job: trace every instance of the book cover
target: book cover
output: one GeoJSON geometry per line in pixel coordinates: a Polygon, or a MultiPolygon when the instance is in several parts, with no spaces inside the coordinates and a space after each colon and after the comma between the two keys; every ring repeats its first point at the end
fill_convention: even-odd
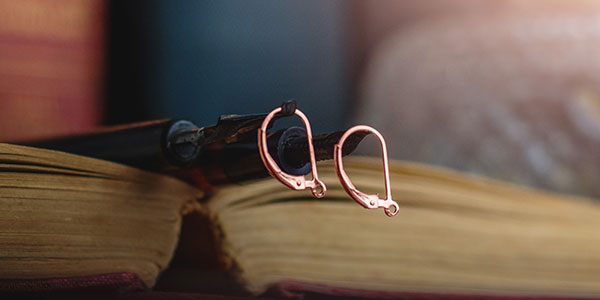
{"type": "Polygon", "coordinates": [[[101,93],[103,77],[105,9],[106,2],[101,0],[27,0],[19,1],[1,0],[0,5],[0,138],[5,141],[32,138],[80,131],[91,128],[98,123],[101,117],[101,93]]]}

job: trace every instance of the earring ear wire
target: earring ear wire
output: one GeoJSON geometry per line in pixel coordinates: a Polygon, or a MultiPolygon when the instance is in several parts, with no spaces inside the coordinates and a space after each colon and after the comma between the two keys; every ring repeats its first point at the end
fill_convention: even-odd
{"type": "Polygon", "coordinates": [[[268,151],[267,138],[267,130],[268,126],[275,115],[283,110],[283,107],[278,107],[269,113],[265,118],[261,126],[258,130],[258,146],[261,159],[271,176],[293,190],[299,190],[310,189],[314,197],[321,198],[325,196],[327,190],[325,184],[318,179],[315,154],[312,138],[312,132],[308,118],[299,109],[294,109],[293,113],[299,117],[305,125],[312,172],[312,180],[308,180],[303,176],[297,176],[291,175],[282,171],[268,151]]]}
{"type": "Polygon", "coordinates": [[[349,129],[343,134],[338,142],[334,147],[334,161],[337,175],[343,187],[352,199],[365,208],[370,209],[384,208],[386,215],[391,217],[396,215],[398,213],[399,209],[397,202],[392,199],[389,172],[387,149],[385,140],[379,132],[370,126],[362,125],[358,125],[349,129]],[[361,192],[354,186],[344,169],[342,158],[342,151],[343,145],[347,138],[353,134],[362,131],[374,134],[378,139],[380,143],[382,151],[382,156],[384,171],[384,178],[386,195],[385,199],[380,199],[377,194],[372,195],[361,192]]]}

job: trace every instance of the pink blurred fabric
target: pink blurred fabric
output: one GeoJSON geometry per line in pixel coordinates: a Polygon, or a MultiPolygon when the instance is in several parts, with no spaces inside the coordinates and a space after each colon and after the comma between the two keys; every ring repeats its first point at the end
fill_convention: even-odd
{"type": "Polygon", "coordinates": [[[378,128],[388,141],[390,157],[441,165],[518,183],[561,192],[600,197],[600,63],[597,56],[600,51],[600,1],[505,1],[482,1],[468,10],[452,9],[447,13],[440,11],[390,30],[371,52],[362,77],[360,100],[356,107],[355,122],[368,124],[378,128]]]}

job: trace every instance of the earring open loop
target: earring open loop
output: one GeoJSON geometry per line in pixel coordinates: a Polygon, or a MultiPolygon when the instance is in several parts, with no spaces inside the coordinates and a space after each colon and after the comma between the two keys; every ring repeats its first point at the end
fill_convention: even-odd
{"type": "Polygon", "coordinates": [[[317,171],[315,153],[313,145],[311,128],[307,117],[300,110],[296,109],[294,110],[294,114],[300,117],[304,124],[305,125],[312,171],[312,180],[306,180],[304,176],[297,176],[291,175],[282,171],[268,151],[267,138],[267,129],[269,124],[275,115],[282,111],[282,107],[278,107],[266,116],[258,132],[258,144],[260,156],[270,175],[291,189],[298,190],[310,189],[314,197],[321,198],[325,196],[326,192],[326,187],[324,183],[318,179],[318,175],[317,171]]]}
{"type": "Polygon", "coordinates": [[[334,147],[334,161],[337,174],[340,181],[344,189],[350,196],[353,199],[363,207],[369,209],[383,208],[387,216],[395,216],[399,210],[398,204],[392,199],[389,172],[387,149],[385,141],[382,135],[372,127],[364,125],[357,125],[347,130],[342,136],[338,142],[334,147]],[[372,195],[361,192],[354,186],[344,169],[342,159],[342,151],[343,145],[347,138],[353,134],[362,131],[374,134],[379,140],[381,145],[383,165],[384,169],[385,187],[386,195],[385,199],[380,199],[377,194],[372,195]],[[393,211],[389,208],[394,207],[393,211]]]}

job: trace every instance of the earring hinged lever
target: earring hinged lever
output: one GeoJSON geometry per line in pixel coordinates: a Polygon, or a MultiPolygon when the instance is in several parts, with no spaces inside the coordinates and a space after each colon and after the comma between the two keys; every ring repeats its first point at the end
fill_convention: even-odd
{"type": "Polygon", "coordinates": [[[337,174],[343,187],[352,199],[365,208],[370,209],[384,208],[386,215],[390,216],[394,216],[398,213],[399,209],[397,202],[392,199],[389,175],[389,168],[387,150],[385,141],[382,135],[372,127],[364,125],[358,125],[351,128],[344,133],[337,144],[334,147],[334,161],[337,174]],[[360,191],[354,186],[344,169],[342,159],[342,151],[343,145],[347,138],[353,134],[360,131],[374,134],[380,142],[382,151],[382,156],[384,171],[384,179],[386,194],[385,199],[380,199],[378,194],[367,194],[360,191]]]}
{"type": "Polygon", "coordinates": [[[265,117],[258,131],[258,142],[260,157],[271,176],[275,178],[283,184],[292,189],[299,190],[310,189],[313,195],[317,198],[321,198],[325,196],[326,192],[326,187],[324,183],[318,179],[318,175],[317,171],[315,153],[311,128],[307,117],[301,111],[296,108],[295,103],[286,102],[282,106],[275,109],[265,117]],[[267,139],[267,130],[272,119],[279,114],[287,115],[296,114],[303,122],[306,129],[306,136],[308,145],[312,175],[312,179],[308,180],[303,176],[297,176],[286,173],[278,166],[276,162],[270,154],[268,150],[267,139]]]}

